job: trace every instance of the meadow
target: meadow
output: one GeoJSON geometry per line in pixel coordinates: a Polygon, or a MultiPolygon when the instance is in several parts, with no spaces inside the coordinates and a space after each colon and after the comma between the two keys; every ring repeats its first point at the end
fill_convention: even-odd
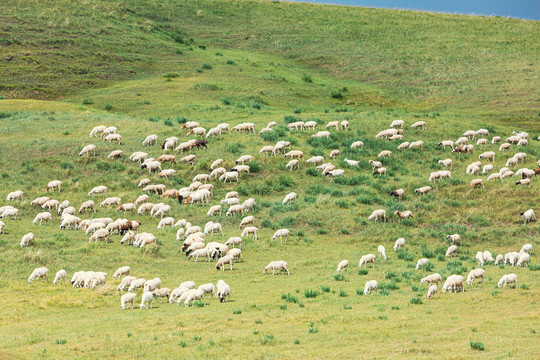
{"type": "MultiPolygon", "coordinates": [[[[528,153],[522,167],[535,168],[540,153],[540,107],[535,85],[538,81],[538,22],[507,19],[257,1],[54,1],[10,0],[0,3],[0,172],[2,201],[11,190],[23,189],[26,200],[12,204],[21,210],[22,220],[6,220],[5,234],[0,234],[0,359],[73,358],[247,358],[252,359],[337,358],[503,358],[532,359],[540,352],[539,337],[538,223],[524,225],[519,212],[536,208],[540,194],[536,178],[528,187],[515,185],[516,178],[486,182],[485,189],[470,189],[471,178],[464,170],[485,149],[475,146],[474,154],[454,154],[436,145],[442,140],[455,140],[467,130],[485,128],[504,139],[515,130],[531,134],[528,146],[500,153],[496,144],[484,147],[497,153],[494,164],[496,171],[518,150],[528,153]],[[53,226],[31,224],[37,211],[29,201],[45,195],[80,206],[93,186],[108,185],[108,192],[93,199],[98,203],[110,195],[132,203],[142,192],[136,185],[145,176],[172,189],[187,186],[196,174],[207,173],[213,160],[223,157],[229,169],[242,154],[254,155],[250,176],[242,175],[238,183],[211,182],[216,187],[210,205],[217,204],[228,191],[238,191],[242,200],[254,197],[259,240],[243,240],[242,259],[233,270],[217,271],[213,263],[188,261],[172,228],[157,230],[158,218],[129,216],[142,221],[142,229],[157,236],[159,244],[142,249],[119,244],[120,237],[113,234],[111,243],[90,243],[82,231],[59,230],[60,219],[55,214],[53,226]],[[178,174],[172,179],[158,179],[127,159],[148,134],[189,139],[179,127],[189,119],[208,129],[220,123],[255,122],[257,132],[272,120],[278,122],[272,134],[232,134],[209,140],[208,150],[194,151],[195,165],[172,165],[178,174]],[[154,301],[154,309],[121,311],[114,270],[129,264],[135,277],[158,278],[171,289],[188,279],[200,284],[224,279],[232,288],[231,302],[220,303],[214,298],[205,306],[186,307],[154,301]],[[534,246],[528,269],[486,264],[486,284],[465,285],[465,293],[440,293],[433,299],[426,299],[427,286],[419,279],[433,272],[465,275],[476,267],[475,252],[489,250],[495,255],[518,250],[527,242],[534,246]],[[346,174],[332,182],[302,161],[299,170],[287,171],[284,158],[258,155],[259,148],[286,139],[307,158],[340,149],[342,154],[332,162],[346,174]],[[107,284],[96,290],[26,281],[33,268],[47,265],[50,279],[62,267],[71,275],[80,269],[108,272],[107,284]],[[332,131],[331,139],[313,139],[310,131],[289,131],[285,125],[296,120],[316,120],[320,131],[330,121],[350,121],[350,131],[332,131]],[[405,119],[405,141],[423,140],[425,149],[397,151],[398,143],[374,138],[395,119],[405,119]],[[124,142],[120,146],[87,136],[92,128],[100,124],[117,126],[124,142]],[[373,210],[383,208],[391,215],[396,210],[412,209],[415,219],[377,223],[366,220],[373,210]],[[452,179],[428,183],[429,173],[440,169],[438,159],[453,158],[452,179]],[[393,150],[393,157],[383,160],[389,174],[374,178],[368,161],[384,150],[393,150]],[[374,268],[357,268],[361,255],[376,252],[379,244],[386,246],[387,260],[378,259],[374,268]],[[262,270],[270,260],[287,260],[291,276],[263,275],[262,270]],[[460,233],[463,240],[456,258],[445,258],[446,234],[460,233]],[[501,275],[514,272],[518,275],[518,289],[496,288],[501,275]],[[272,242],[272,233],[283,226],[292,230],[289,242],[272,242]],[[62,194],[46,194],[45,185],[55,178],[63,181],[62,194]],[[96,157],[78,157],[80,149],[91,142],[99,147],[96,157]],[[375,279],[379,282],[379,293],[363,296],[364,282],[375,279]],[[20,249],[20,238],[31,230],[36,236],[36,245],[20,249]],[[297,204],[281,205],[281,199],[292,190],[299,194],[297,204]],[[391,246],[399,236],[407,240],[404,250],[395,253],[391,246]],[[114,149],[124,150],[125,158],[113,161],[105,158],[114,149]],[[413,189],[430,184],[435,190],[421,198],[413,189]],[[337,262],[349,259],[349,269],[336,276],[337,262]],[[407,191],[402,201],[387,195],[399,187],[407,191]],[[427,269],[413,269],[421,256],[431,260],[427,269]],[[415,121],[427,121],[426,132],[409,128],[415,121]],[[358,139],[366,143],[362,150],[351,151],[350,144],[358,139]],[[347,166],[345,158],[361,161],[358,169],[347,166]]],[[[207,207],[183,206],[170,198],[174,219],[185,218],[202,227],[209,220],[222,223],[226,237],[209,237],[218,242],[241,234],[238,225],[242,217],[206,216],[207,207]]],[[[113,209],[100,208],[86,217],[120,217],[113,209]]],[[[153,158],[165,153],[159,146],[145,149],[153,158]]]]}

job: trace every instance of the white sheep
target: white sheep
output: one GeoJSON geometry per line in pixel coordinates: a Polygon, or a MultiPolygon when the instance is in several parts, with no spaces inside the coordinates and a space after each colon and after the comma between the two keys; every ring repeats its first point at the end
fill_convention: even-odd
{"type": "Polygon", "coordinates": [[[356,141],[352,143],[350,147],[352,149],[362,149],[364,145],[365,144],[361,141],[356,141]]]}
{"type": "Polygon", "coordinates": [[[373,291],[377,292],[378,288],[378,282],[375,280],[370,280],[365,283],[364,291],[364,295],[368,295],[373,291]]]}
{"type": "Polygon", "coordinates": [[[383,220],[385,223],[387,220],[386,210],[380,209],[372,212],[372,213],[368,218],[368,220],[373,220],[376,222],[383,220]]]}
{"type": "Polygon", "coordinates": [[[254,220],[255,220],[254,216],[252,216],[251,215],[243,218],[239,226],[240,229],[248,225],[250,225],[254,224],[254,220]]]}
{"type": "Polygon", "coordinates": [[[494,262],[494,260],[491,254],[492,253],[488,251],[484,251],[483,254],[483,258],[485,262],[489,261],[490,262],[494,262]]]}
{"type": "Polygon", "coordinates": [[[140,305],[140,309],[147,308],[145,309],[152,308],[152,307],[154,299],[154,295],[150,291],[144,292],[143,292],[142,296],[142,300],[140,305]]]}
{"type": "Polygon", "coordinates": [[[112,277],[115,278],[119,278],[124,275],[129,275],[130,271],[130,267],[129,266],[125,266],[118,268],[112,277]]]}
{"type": "Polygon", "coordinates": [[[263,270],[263,274],[266,274],[267,271],[271,269],[272,271],[272,275],[275,275],[275,270],[287,271],[287,274],[290,275],[290,273],[288,269],[288,264],[284,261],[279,260],[281,261],[273,261],[268,264],[263,270]]]}
{"type": "Polygon", "coordinates": [[[20,245],[21,248],[27,246],[29,246],[33,244],[35,240],[35,238],[34,234],[30,232],[30,233],[25,234],[22,238],[20,245]]]}
{"type": "Polygon", "coordinates": [[[43,221],[48,222],[52,225],[52,214],[49,212],[42,212],[37,214],[33,221],[33,224],[37,224],[39,221],[39,223],[41,226],[43,221]]]}
{"type": "Polygon", "coordinates": [[[532,251],[532,245],[530,244],[524,244],[520,252],[522,252],[531,253],[532,251]]]}
{"type": "Polygon", "coordinates": [[[450,235],[447,235],[446,238],[451,242],[449,243],[454,244],[458,243],[461,244],[461,238],[459,234],[454,234],[450,235]]]}
{"type": "Polygon", "coordinates": [[[528,264],[530,259],[530,255],[529,254],[524,252],[520,254],[517,262],[517,266],[522,267],[527,267],[528,264]]]}
{"type": "Polygon", "coordinates": [[[218,260],[215,266],[215,267],[218,271],[220,269],[223,271],[225,271],[225,266],[226,264],[230,264],[231,270],[233,270],[233,258],[231,255],[227,254],[228,255],[223,256],[220,258],[218,260]]]}
{"type": "Polygon", "coordinates": [[[84,155],[90,155],[91,152],[95,157],[95,152],[96,146],[92,144],[91,144],[82,148],[82,149],[79,154],[79,157],[81,157],[84,155]]]}
{"type": "Polygon", "coordinates": [[[502,263],[504,260],[503,256],[502,254],[498,254],[496,257],[494,264],[494,265],[498,265],[502,263]]]}
{"type": "Polygon", "coordinates": [[[396,250],[404,246],[405,244],[405,239],[403,238],[398,238],[395,242],[393,249],[396,250]]]}
{"type": "Polygon", "coordinates": [[[216,294],[219,299],[220,299],[220,302],[224,302],[227,296],[230,302],[230,297],[231,291],[230,286],[227,284],[225,283],[220,286],[217,287],[217,291],[216,294]]]}
{"type": "Polygon", "coordinates": [[[388,259],[387,258],[385,252],[385,247],[383,245],[379,245],[378,247],[378,251],[379,255],[383,257],[384,260],[388,259]]]}
{"type": "Polygon", "coordinates": [[[170,217],[166,217],[161,219],[157,227],[157,229],[161,229],[166,227],[164,226],[169,226],[172,228],[173,225],[175,221],[174,218],[170,217]]]}
{"type": "Polygon", "coordinates": [[[48,276],[47,278],[48,270],[46,267],[42,267],[40,268],[36,268],[29,277],[28,279],[28,283],[30,283],[35,280],[37,280],[41,278],[45,278],[45,279],[48,283],[48,276]]]}
{"type": "Polygon", "coordinates": [[[414,268],[418,270],[419,268],[424,266],[428,264],[429,260],[426,258],[422,258],[417,261],[416,268],[414,268]]]}
{"type": "Polygon", "coordinates": [[[278,229],[274,234],[272,238],[274,241],[279,237],[281,242],[283,241],[283,237],[287,238],[284,240],[287,241],[288,241],[289,237],[289,230],[287,229],[278,229]]]}
{"type": "Polygon", "coordinates": [[[448,257],[454,257],[456,256],[457,246],[455,245],[451,245],[447,250],[445,256],[448,257]]]}
{"type": "Polygon", "coordinates": [[[225,243],[225,245],[230,246],[228,247],[232,246],[234,248],[237,244],[241,250],[242,242],[242,238],[240,237],[230,237],[225,243]]]}
{"type": "Polygon", "coordinates": [[[6,199],[6,201],[23,200],[23,195],[24,195],[23,191],[19,190],[13,192],[10,192],[8,195],[6,199]]]}
{"type": "Polygon", "coordinates": [[[161,279],[159,278],[153,278],[155,279],[147,280],[143,285],[143,291],[147,292],[148,291],[153,291],[153,290],[161,288],[161,279]]]}
{"type": "Polygon", "coordinates": [[[480,268],[476,269],[474,269],[470,271],[467,277],[467,283],[471,286],[476,278],[481,278],[482,280],[482,284],[484,284],[484,278],[485,270],[480,268]]]}
{"type": "Polygon", "coordinates": [[[418,188],[413,191],[416,193],[420,193],[418,194],[423,195],[431,191],[433,189],[429,186],[423,186],[425,187],[418,188]]]}
{"type": "Polygon", "coordinates": [[[515,274],[507,274],[502,276],[498,283],[498,286],[499,288],[504,287],[509,284],[514,284],[516,289],[518,288],[517,279],[517,275],[515,274]]]}
{"type": "Polygon", "coordinates": [[[431,274],[421,279],[421,283],[427,283],[430,285],[434,283],[436,284],[440,282],[442,286],[442,276],[438,273],[433,273],[435,274],[431,274]]]}
{"type": "Polygon", "coordinates": [[[314,156],[307,160],[306,159],[306,163],[315,165],[320,164],[324,162],[324,157],[322,156],[314,156]]]}
{"type": "Polygon", "coordinates": [[[88,196],[90,196],[96,194],[101,194],[106,192],[107,191],[107,187],[105,186],[96,186],[98,187],[94,187],[88,194],[88,196]]]}
{"type": "Polygon", "coordinates": [[[362,256],[359,262],[359,267],[362,267],[362,265],[366,265],[366,268],[368,263],[372,263],[372,266],[374,269],[376,257],[374,254],[368,254],[363,256],[362,256]]]}
{"type": "Polygon", "coordinates": [[[438,290],[438,286],[435,284],[431,285],[430,286],[428,289],[427,298],[433,298],[437,292],[438,290]]]}
{"type": "Polygon", "coordinates": [[[65,281],[67,274],[66,270],[62,269],[56,273],[53,283],[55,285],[59,284],[60,282],[65,283],[65,281]]]}
{"type": "Polygon", "coordinates": [[[231,172],[226,172],[222,174],[219,178],[220,182],[222,179],[224,183],[226,183],[228,179],[231,183],[233,179],[234,180],[238,182],[239,178],[239,173],[234,171],[231,172]]]}
{"type": "Polygon", "coordinates": [[[340,262],[339,263],[336,271],[339,272],[344,269],[348,268],[349,265],[349,261],[347,260],[343,260],[340,262]]]}
{"type": "Polygon", "coordinates": [[[242,237],[246,236],[246,238],[249,238],[251,234],[252,236],[255,240],[257,240],[257,236],[258,228],[253,226],[252,226],[244,228],[241,234],[241,238],[242,237]]]}
{"type": "Polygon", "coordinates": [[[455,291],[453,292],[458,292],[459,290],[464,291],[464,284],[465,278],[462,276],[453,274],[448,277],[445,282],[442,288],[442,291],[445,292],[448,290],[450,292],[455,291]]]}
{"type": "Polygon", "coordinates": [[[528,222],[533,222],[537,221],[533,209],[530,209],[526,211],[519,214],[523,217],[525,226],[528,222]]]}
{"type": "Polygon", "coordinates": [[[134,306],[134,302],[136,295],[135,293],[130,293],[128,292],[121,297],[121,310],[124,310],[128,308],[128,304],[131,303],[131,308],[132,310],[134,306]]]}
{"type": "Polygon", "coordinates": [[[287,194],[283,200],[282,203],[284,205],[290,202],[296,202],[297,197],[297,193],[293,192],[287,194]]]}
{"type": "Polygon", "coordinates": [[[411,124],[411,128],[421,128],[423,130],[427,129],[426,128],[426,122],[424,121],[417,121],[419,122],[415,122],[412,126],[411,124]]]}
{"type": "Polygon", "coordinates": [[[478,266],[483,266],[484,264],[484,260],[483,253],[480,251],[476,253],[475,259],[477,260],[478,266]]]}

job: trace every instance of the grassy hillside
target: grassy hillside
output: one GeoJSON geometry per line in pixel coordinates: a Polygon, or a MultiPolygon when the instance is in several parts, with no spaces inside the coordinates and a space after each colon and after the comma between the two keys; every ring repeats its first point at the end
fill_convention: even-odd
{"type": "MultiPolygon", "coordinates": [[[[466,176],[465,169],[484,151],[496,151],[495,170],[502,168],[508,158],[523,150],[528,157],[519,167],[535,168],[540,156],[538,102],[534,85],[538,78],[537,46],[538,22],[367,9],[354,9],[258,1],[25,1],[0,3],[0,75],[0,129],[1,207],[8,192],[23,189],[26,200],[12,204],[21,210],[22,220],[5,220],[5,233],[0,235],[0,290],[0,341],[0,358],[242,358],[256,359],[335,358],[535,358],[539,334],[538,223],[524,225],[519,213],[536,206],[540,197],[537,178],[528,188],[514,185],[517,178],[486,182],[485,189],[470,189],[469,180],[488,175],[466,176]],[[243,240],[242,259],[232,271],[218,272],[213,263],[187,261],[173,229],[156,230],[159,219],[127,214],[128,218],[142,220],[142,230],[156,234],[159,245],[141,249],[119,244],[120,237],[113,234],[111,243],[90,243],[82,231],[59,230],[60,217],[54,215],[54,226],[31,224],[38,211],[29,201],[45,195],[80,206],[93,186],[108,185],[108,192],[93,199],[97,204],[110,195],[131,203],[142,193],[136,184],[145,177],[174,189],[189,185],[196,174],[209,172],[211,162],[222,157],[229,169],[242,154],[255,155],[250,175],[231,185],[213,181],[215,189],[210,205],[218,204],[228,191],[238,191],[242,200],[254,197],[259,240],[243,240]],[[208,129],[220,123],[254,122],[257,132],[272,120],[278,124],[271,135],[233,134],[210,140],[208,150],[195,151],[195,165],[165,165],[178,171],[173,179],[160,179],[126,159],[148,134],[189,139],[179,126],[187,120],[195,120],[208,129]],[[120,311],[120,300],[112,274],[121,265],[130,265],[134,277],[159,278],[170,289],[189,279],[199,284],[223,279],[232,286],[232,301],[188,308],[156,302],[153,310],[120,311]],[[427,286],[419,280],[430,273],[466,275],[476,267],[475,252],[489,250],[495,255],[518,250],[527,242],[534,246],[529,268],[485,264],[486,284],[466,285],[464,294],[440,293],[434,300],[426,299],[427,286]],[[347,173],[332,183],[301,160],[300,170],[288,171],[284,158],[257,155],[260,148],[286,139],[307,158],[340,149],[342,154],[332,162],[347,173]],[[529,146],[500,153],[497,145],[475,146],[474,154],[452,154],[436,145],[442,140],[456,140],[467,129],[489,128],[490,136],[508,137],[515,129],[530,133],[529,146]],[[50,277],[63,267],[70,277],[79,269],[108,272],[107,284],[96,291],[46,283],[26,283],[32,269],[47,265],[50,277]],[[333,131],[330,139],[313,139],[311,131],[288,131],[286,124],[296,120],[317,120],[319,131],[330,121],[350,121],[351,131],[333,131]],[[397,151],[399,143],[374,138],[398,117],[405,120],[404,141],[424,140],[424,150],[397,151]],[[410,209],[415,219],[376,224],[366,219],[373,210],[383,208],[388,212],[410,209]],[[118,126],[122,146],[87,137],[91,128],[101,124],[118,126]],[[428,183],[429,173],[440,169],[438,159],[453,158],[452,179],[428,183]],[[383,160],[388,176],[374,177],[368,162],[384,149],[393,151],[392,158],[383,160]],[[262,268],[278,258],[290,263],[291,276],[262,275],[262,268]],[[379,244],[386,246],[387,260],[378,259],[374,268],[358,269],[360,256],[376,252],[379,244]],[[460,233],[464,242],[454,259],[445,258],[446,234],[460,233]],[[496,281],[509,272],[518,274],[518,289],[497,289],[496,281]],[[273,242],[270,237],[279,227],[292,230],[289,242],[273,242]],[[46,194],[45,185],[55,178],[63,181],[62,193],[46,194]],[[77,157],[81,148],[92,142],[99,148],[95,157],[77,157]],[[36,245],[20,249],[20,238],[31,230],[36,235],[36,245]],[[362,296],[366,280],[378,280],[379,293],[362,296]],[[335,277],[337,262],[347,258],[351,265],[342,277],[335,277]],[[280,200],[291,191],[299,193],[298,203],[283,206],[280,200]],[[391,247],[399,236],[407,240],[404,251],[396,252],[391,247]],[[124,150],[125,158],[114,161],[105,158],[114,149],[124,150]],[[428,269],[414,270],[416,261],[425,256],[431,261],[428,269]],[[413,189],[430,184],[435,190],[420,198],[413,189]],[[407,191],[402,202],[387,194],[398,187],[407,191]],[[411,123],[427,121],[427,131],[410,129],[411,123]],[[364,150],[351,151],[350,144],[359,139],[365,143],[364,150]],[[346,165],[345,158],[361,161],[357,169],[346,165]],[[469,342],[483,342],[485,350],[474,350],[469,342]]],[[[210,220],[222,223],[226,237],[214,236],[207,241],[221,241],[241,234],[238,225],[242,217],[206,216],[207,207],[187,206],[151,194],[151,201],[171,204],[175,219],[185,218],[202,227],[210,220]]],[[[101,208],[83,217],[120,217],[113,209],[101,208]]],[[[143,149],[153,158],[165,153],[186,155],[153,147],[143,149]]]]}

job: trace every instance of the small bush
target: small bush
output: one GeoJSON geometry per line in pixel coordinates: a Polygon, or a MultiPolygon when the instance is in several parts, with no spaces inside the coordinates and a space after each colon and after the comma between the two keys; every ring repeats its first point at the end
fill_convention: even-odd
{"type": "Polygon", "coordinates": [[[484,351],[485,348],[483,343],[482,342],[478,342],[470,341],[470,347],[474,350],[484,351]]]}
{"type": "Polygon", "coordinates": [[[368,274],[368,269],[362,269],[358,270],[358,275],[363,276],[368,274]]]}
{"type": "Polygon", "coordinates": [[[342,297],[346,297],[348,296],[345,290],[341,289],[339,293],[339,296],[342,297]]]}
{"type": "Polygon", "coordinates": [[[397,257],[400,259],[407,261],[412,261],[414,260],[414,256],[405,250],[403,249],[398,249],[396,252],[397,257]]]}
{"type": "Polygon", "coordinates": [[[297,298],[289,293],[285,294],[282,294],[282,300],[285,300],[287,302],[294,303],[298,303],[298,298],[297,298]]]}
{"type": "Polygon", "coordinates": [[[320,294],[319,291],[310,289],[306,289],[305,291],[304,289],[304,296],[307,298],[315,298],[320,294]]]}
{"type": "Polygon", "coordinates": [[[335,90],[331,91],[331,97],[337,99],[342,99],[343,97],[343,93],[339,90],[335,90]]]}
{"type": "Polygon", "coordinates": [[[341,273],[339,274],[335,274],[333,277],[335,281],[347,281],[346,277],[342,274],[341,273]]]}
{"type": "Polygon", "coordinates": [[[421,298],[418,298],[414,297],[410,299],[410,303],[413,304],[421,304],[423,303],[421,298]]]}
{"type": "Polygon", "coordinates": [[[113,109],[113,106],[110,104],[106,104],[105,106],[105,110],[109,111],[113,109]]]}
{"type": "Polygon", "coordinates": [[[166,78],[176,78],[180,76],[178,73],[168,73],[163,76],[166,78]]]}
{"type": "Polygon", "coordinates": [[[67,341],[64,339],[57,339],[56,342],[56,344],[61,345],[66,344],[67,341]]]}
{"type": "Polygon", "coordinates": [[[61,169],[65,169],[63,170],[70,169],[74,169],[74,164],[68,161],[65,161],[60,164],[61,169]]]}
{"type": "Polygon", "coordinates": [[[198,83],[193,85],[193,89],[195,90],[212,91],[216,91],[221,90],[221,87],[217,86],[219,85],[203,83],[198,83]]]}
{"type": "Polygon", "coordinates": [[[94,101],[92,99],[86,98],[84,98],[82,104],[85,105],[90,105],[94,104],[94,101]]]}
{"type": "Polygon", "coordinates": [[[330,287],[325,286],[321,286],[321,291],[322,293],[326,293],[330,292],[330,287]]]}
{"type": "Polygon", "coordinates": [[[237,315],[242,313],[243,312],[239,309],[235,309],[234,311],[233,309],[233,314],[237,315]]]}
{"type": "Polygon", "coordinates": [[[297,108],[293,110],[294,114],[298,114],[302,113],[302,109],[298,108],[297,108]]]}
{"type": "Polygon", "coordinates": [[[164,121],[164,125],[167,126],[171,127],[173,126],[173,122],[171,120],[167,119],[164,121]]]}
{"type": "Polygon", "coordinates": [[[302,80],[305,82],[311,83],[313,81],[311,75],[307,74],[303,74],[302,76],[302,80]]]}
{"type": "Polygon", "coordinates": [[[236,63],[232,60],[227,60],[226,63],[228,65],[236,65],[236,63]]]}
{"type": "Polygon", "coordinates": [[[223,105],[231,105],[231,100],[228,98],[222,98],[221,101],[223,105]]]}

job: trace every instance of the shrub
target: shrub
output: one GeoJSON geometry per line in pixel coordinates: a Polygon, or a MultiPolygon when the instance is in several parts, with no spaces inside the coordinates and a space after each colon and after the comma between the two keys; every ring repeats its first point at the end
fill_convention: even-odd
{"type": "Polygon", "coordinates": [[[287,115],[283,117],[286,124],[289,124],[295,122],[302,120],[301,119],[291,115],[287,115]]]}
{"type": "Polygon", "coordinates": [[[315,298],[320,294],[319,291],[310,289],[306,289],[305,291],[304,289],[304,296],[307,298],[315,298]]]}
{"type": "Polygon", "coordinates": [[[64,339],[57,339],[56,342],[56,344],[61,345],[66,344],[67,341],[64,339]]]}
{"type": "Polygon", "coordinates": [[[223,105],[229,105],[231,104],[231,100],[228,98],[222,98],[221,101],[223,105]]]}
{"type": "Polygon", "coordinates": [[[363,275],[367,275],[368,274],[368,270],[366,269],[361,269],[359,270],[358,271],[358,275],[363,276],[363,275]]]}
{"type": "Polygon", "coordinates": [[[282,294],[282,300],[285,300],[287,302],[294,303],[298,303],[298,298],[297,298],[289,293],[285,294],[282,294]]]}
{"type": "Polygon", "coordinates": [[[94,101],[92,99],[86,98],[84,98],[82,104],[85,105],[90,105],[94,104],[94,101]]]}
{"type": "Polygon", "coordinates": [[[229,65],[236,65],[236,63],[234,61],[229,59],[229,60],[226,61],[226,64],[229,65]]]}
{"type": "Polygon", "coordinates": [[[421,250],[423,257],[428,258],[433,258],[435,255],[433,251],[434,250],[429,249],[424,243],[421,248],[421,250]]]}
{"type": "Polygon", "coordinates": [[[61,169],[74,169],[74,164],[68,161],[65,161],[60,164],[61,169]]]}
{"type": "Polygon", "coordinates": [[[484,351],[485,348],[483,343],[482,342],[478,342],[470,341],[470,347],[474,350],[484,351]]]}
{"type": "Polygon", "coordinates": [[[343,274],[339,273],[341,274],[336,274],[333,276],[334,280],[339,281],[347,281],[346,277],[343,274]]]}
{"type": "Polygon", "coordinates": [[[343,97],[343,93],[339,90],[335,90],[331,91],[331,97],[337,99],[342,99],[343,97]]]}
{"type": "Polygon", "coordinates": [[[173,126],[173,122],[171,120],[167,119],[164,121],[164,125],[167,126],[171,127],[173,126]]]}
{"type": "Polygon", "coordinates": [[[341,231],[340,232],[345,235],[349,235],[350,233],[348,229],[343,228],[339,230],[341,231]]]}
{"type": "Polygon", "coordinates": [[[217,91],[222,89],[217,85],[215,84],[200,83],[198,83],[193,85],[193,89],[195,90],[212,91],[217,91]]]}
{"type": "Polygon", "coordinates": [[[302,76],[302,80],[305,82],[311,83],[313,81],[311,75],[307,74],[303,74],[302,76]]]}
{"type": "Polygon", "coordinates": [[[293,110],[294,114],[298,114],[302,113],[302,109],[298,108],[297,108],[293,110]]]}
{"type": "Polygon", "coordinates": [[[113,106],[110,104],[106,104],[105,106],[105,110],[109,111],[113,109],[113,106]]]}
{"type": "Polygon", "coordinates": [[[339,293],[339,296],[342,297],[346,297],[348,296],[345,290],[341,289],[339,293]]]}
{"type": "Polygon", "coordinates": [[[178,73],[168,73],[163,76],[166,78],[176,78],[180,76],[178,73]]]}
{"type": "Polygon", "coordinates": [[[312,176],[316,177],[320,176],[320,173],[315,169],[317,168],[310,167],[312,168],[307,168],[305,171],[306,174],[312,176]]]}
{"type": "Polygon", "coordinates": [[[242,150],[244,149],[244,145],[240,143],[232,143],[234,144],[230,144],[225,147],[225,151],[235,155],[239,155],[242,154],[242,150]]]}
{"type": "Polygon", "coordinates": [[[396,252],[397,257],[400,259],[407,261],[412,261],[414,260],[414,256],[405,250],[403,249],[398,249],[396,252]]]}
{"type": "Polygon", "coordinates": [[[238,315],[236,314],[240,314],[243,312],[239,309],[235,309],[234,311],[233,309],[233,314],[238,315]]]}
{"type": "Polygon", "coordinates": [[[330,287],[325,286],[321,286],[321,291],[322,293],[326,293],[330,292],[330,287]]]}
{"type": "Polygon", "coordinates": [[[423,303],[421,298],[414,297],[410,299],[410,303],[413,304],[421,304],[423,303]]]}

